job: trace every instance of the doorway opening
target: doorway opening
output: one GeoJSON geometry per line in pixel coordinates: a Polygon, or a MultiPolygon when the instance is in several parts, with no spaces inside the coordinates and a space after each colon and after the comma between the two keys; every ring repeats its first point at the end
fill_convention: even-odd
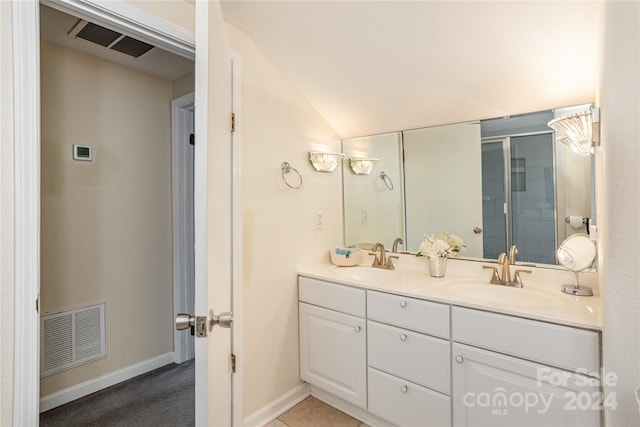
{"type": "MultiPolygon", "coordinates": [[[[173,330],[174,298],[177,293],[186,310],[193,304],[193,147],[187,143],[191,156],[185,156],[184,181],[191,190],[179,203],[190,203],[189,207],[172,207],[173,162],[171,111],[173,100],[179,100],[178,113],[193,134],[194,61],[154,47],[136,57],[109,48],[128,38],[122,33],[106,44],[71,35],[80,24],[87,28],[86,20],[47,6],[40,5],[41,40],[40,44],[42,137],[41,142],[41,314],[60,312],[97,303],[105,303],[106,357],[43,377],[40,382],[41,412],[175,361],[179,363],[194,357],[192,340],[173,330]],[[174,251],[173,220],[177,209],[192,217],[183,228],[191,239],[178,262],[190,265],[175,292],[173,286],[176,267],[172,268],[174,251]],[[74,145],[88,146],[92,153],[92,161],[79,161],[70,154],[74,145]]],[[[69,351],[56,341],[47,341],[46,331],[41,331],[41,354],[69,351]]],[[[115,32],[113,26],[99,22],[90,22],[104,33],[115,32]]],[[[82,349],[81,337],[73,336],[74,352],[82,349]]]]}

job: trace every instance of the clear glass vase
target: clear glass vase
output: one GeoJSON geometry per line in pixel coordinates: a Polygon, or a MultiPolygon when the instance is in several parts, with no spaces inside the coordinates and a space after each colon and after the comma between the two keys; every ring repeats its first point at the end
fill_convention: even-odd
{"type": "Polygon", "coordinates": [[[444,256],[429,256],[428,259],[430,274],[433,277],[445,277],[446,267],[448,257],[444,256]]]}

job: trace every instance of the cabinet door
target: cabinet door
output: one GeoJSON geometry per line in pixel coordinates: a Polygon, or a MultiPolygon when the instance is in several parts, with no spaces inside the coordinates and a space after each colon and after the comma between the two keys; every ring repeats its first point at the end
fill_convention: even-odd
{"type": "Polygon", "coordinates": [[[366,324],[364,319],[299,302],[300,342],[300,375],[302,379],[362,408],[366,408],[366,324]]]}
{"type": "Polygon", "coordinates": [[[452,348],[453,402],[454,426],[513,426],[578,426],[583,427],[600,426],[601,420],[600,406],[602,405],[599,382],[594,379],[501,354],[454,343],[452,348]]]}

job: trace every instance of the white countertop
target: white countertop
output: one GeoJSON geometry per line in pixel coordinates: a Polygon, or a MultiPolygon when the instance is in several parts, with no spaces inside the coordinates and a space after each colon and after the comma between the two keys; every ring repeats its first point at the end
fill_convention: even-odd
{"type": "Polygon", "coordinates": [[[434,278],[430,276],[426,260],[412,255],[400,255],[400,259],[394,261],[396,270],[384,270],[371,267],[373,256],[366,255],[362,263],[354,267],[337,267],[328,262],[298,267],[298,275],[361,288],[386,292],[453,305],[478,309],[571,326],[595,330],[602,330],[601,311],[601,299],[598,295],[597,274],[581,274],[581,281],[593,288],[596,296],[586,297],[578,297],[560,292],[562,284],[574,284],[574,275],[570,272],[545,268],[532,268],[521,266],[511,266],[512,273],[517,269],[533,270],[532,274],[522,274],[524,285],[522,289],[488,284],[492,271],[483,269],[483,265],[497,266],[495,263],[449,259],[445,278],[434,278]]]}

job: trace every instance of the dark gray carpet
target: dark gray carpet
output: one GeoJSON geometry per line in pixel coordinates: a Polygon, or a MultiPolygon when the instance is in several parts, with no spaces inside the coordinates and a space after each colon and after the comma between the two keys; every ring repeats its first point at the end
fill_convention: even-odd
{"type": "Polygon", "coordinates": [[[195,406],[194,402],[195,386],[194,360],[179,365],[172,364],[139,376],[64,405],[42,413],[40,417],[40,425],[44,427],[105,426],[195,426],[195,406]]]}

